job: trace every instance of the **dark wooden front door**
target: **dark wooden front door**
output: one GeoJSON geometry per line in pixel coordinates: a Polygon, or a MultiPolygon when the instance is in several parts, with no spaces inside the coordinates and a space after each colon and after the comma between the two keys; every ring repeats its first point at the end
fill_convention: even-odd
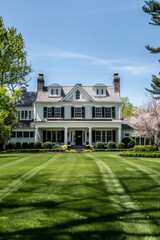
{"type": "Polygon", "coordinates": [[[76,131],[76,145],[82,145],[82,131],[76,131]]]}

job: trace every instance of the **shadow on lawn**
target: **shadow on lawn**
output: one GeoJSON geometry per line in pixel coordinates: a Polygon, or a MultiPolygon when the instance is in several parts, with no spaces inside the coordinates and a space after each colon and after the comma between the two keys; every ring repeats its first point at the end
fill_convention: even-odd
{"type": "MultiPolygon", "coordinates": [[[[138,209],[125,208],[124,202],[117,202],[117,209],[116,207],[110,198],[110,196],[114,199],[123,199],[119,197],[120,193],[112,193],[103,188],[100,184],[96,186],[94,181],[89,183],[87,182],[76,182],[73,184],[63,185],[63,194],[59,194],[58,201],[49,200],[51,201],[27,202],[20,202],[14,198],[1,202],[0,203],[0,210],[2,214],[5,210],[10,213],[8,214],[11,219],[13,214],[17,214],[18,219],[19,218],[18,214],[22,215],[26,212],[33,212],[33,219],[34,217],[34,211],[42,211],[48,217],[48,223],[42,222],[41,227],[33,227],[25,225],[19,230],[13,230],[10,232],[5,231],[0,233],[0,240],[108,240],[145,239],[160,239],[160,233],[157,229],[153,234],[145,229],[145,227],[156,225],[154,226],[158,229],[160,225],[160,214],[155,216],[154,213],[160,212],[159,204],[156,209],[153,205],[149,205],[145,209],[142,203],[138,209]],[[65,210],[65,214],[60,216],[57,222],[53,222],[53,218],[57,213],[61,213],[65,210]],[[79,218],[69,217],[70,213],[77,213],[84,218],[79,218]],[[142,222],[143,226],[140,233],[137,231],[136,226],[141,224],[142,222]],[[82,195],[76,195],[75,190],[77,188],[82,195]],[[83,189],[87,189],[87,193],[83,193],[83,189]],[[151,212],[149,220],[147,217],[151,212]],[[125,229],[125,227],[128,223],[130,224],[125,229]]],[[[150,191],[147,185],[133,191],[132,190],[133,195],[138,195],[144,192],[150,191]]],[[[121,178],[121,184],[130,198],[134,201],[131,194],[121,178]]],[[[155,196],[148,196],[147,200],[155,204],[155,196]]],[[[158,197],[158,186],[156,184],[151,187],[156,190],[158,197]]],[[[37,187],[35,188],[30,187],[31,193],[36,191],[37,187]]],[[[145,201],[146,197],[142,197],[139,201],[145,201]]],[[[53,180],[45,184],[53,184],[53,180]]],[[[21,188],[21,193],[26,194],[22,190],[21,188]]],[[[41,185],[39,182],[39,188],[41,185]]]]}

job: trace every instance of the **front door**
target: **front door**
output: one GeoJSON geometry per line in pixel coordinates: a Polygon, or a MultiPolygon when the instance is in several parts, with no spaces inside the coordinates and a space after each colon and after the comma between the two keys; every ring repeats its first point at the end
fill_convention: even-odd
{"type": "Polygon", "coordinates": [[[76,135],[75,133],[76,139],[76,145],[82,145],[82,131],[76,131],[76,135]]]}

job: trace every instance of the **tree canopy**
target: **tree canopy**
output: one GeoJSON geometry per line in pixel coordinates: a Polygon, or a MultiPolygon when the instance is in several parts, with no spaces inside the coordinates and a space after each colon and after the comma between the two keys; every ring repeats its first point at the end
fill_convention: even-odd
{"type": "Polygon", "coordinates": [[[141,136],[146,137],[152,140],[154,144],[160,145],[160,103],[157,101],[152,101],[148,103],[147,104],[137,108],[135,108],[134,113],[134,117],[132,117],[130,122],[132,127],[134,128],[134,132],[135,136],[141,136]]]}
{"type": "Polygon", "coordinates": [[[18,122],[17,117],[17,112],[14,104],[16,99],[21,95],[21,91],[19,90],[14,91],[11,96],[8,92],[6,88],[0,87],[0,143],[1,145],[5,145],[6,142],[10,137],[11,132],[13,127],[17,125],[18,122]]]}
{"type": "Polygon", "coordinates": [[[8,28],[5,28],[2,17],[0,17],[0,86],[9,88],[9,90],[13,92],[17,87],[20,88],[25,88],[29,85],[27,84],[29,79],[28,77],[32,70],[31,65],[27,63],[27,53],[24,48],[25,44],[22,36],[19,32],[18,34],[15,27],[8,28]]]}
{"type": "MultiPolygon", "coordinates": [[[[150,15],[151,19],[152,20],[148,23],[155,26],[160,26],[160,2],[153,0],[150,1],[145,1],[145,5],[143,7],[143,11],[148,14],[150,15]]],[[[152,94],[154,99],[160,99],[160,72],[158,76],[154,75],[152,75],[151,86],[152,89],[150,89],[146,88],[146,90],[152,94]]],[[[147,45],[146,48],[151,53],[156,54],[160,53],[160,47],[153,47],[149,45],[147,45]]]]}
{"type": "Polygon", "coordinates": [[[122,117],[125,118],[129,118],[133,116],[134,107],[132,103],[129,101],[128,97],[121,97],[122,103],[122,117]]]}

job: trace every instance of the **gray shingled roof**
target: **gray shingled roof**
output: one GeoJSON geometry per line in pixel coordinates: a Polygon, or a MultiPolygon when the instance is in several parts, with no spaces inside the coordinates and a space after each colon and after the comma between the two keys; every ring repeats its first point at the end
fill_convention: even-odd
{"type": "Polygon", "coordinates": [[[35,102],[37,94],[37,92],[23,92],[23,95],[17,100],[15,104],[17,108],[18,106],[21,107],[31,107],[33,106],[33,102],[35,102]]]}
{"type": "MultiPolygon", "coordinates": [[[[80,86],[97,102],[120,102],[121,104],[121,101],[119,93],[115,93],[114,90],[113,86],[106,86],[106,96],[99,96],[95,95],[95,93],[93,89],[93,86],[80,86]]],[[[48,92],[49,91],[45,91],[41,92],[41,91],[38,92],[36,102],[60,102],[64,96],[66,96],[71,90],[75,86],[63,86],[62,89],[62,97],[49,97],[48,92]]]]}

